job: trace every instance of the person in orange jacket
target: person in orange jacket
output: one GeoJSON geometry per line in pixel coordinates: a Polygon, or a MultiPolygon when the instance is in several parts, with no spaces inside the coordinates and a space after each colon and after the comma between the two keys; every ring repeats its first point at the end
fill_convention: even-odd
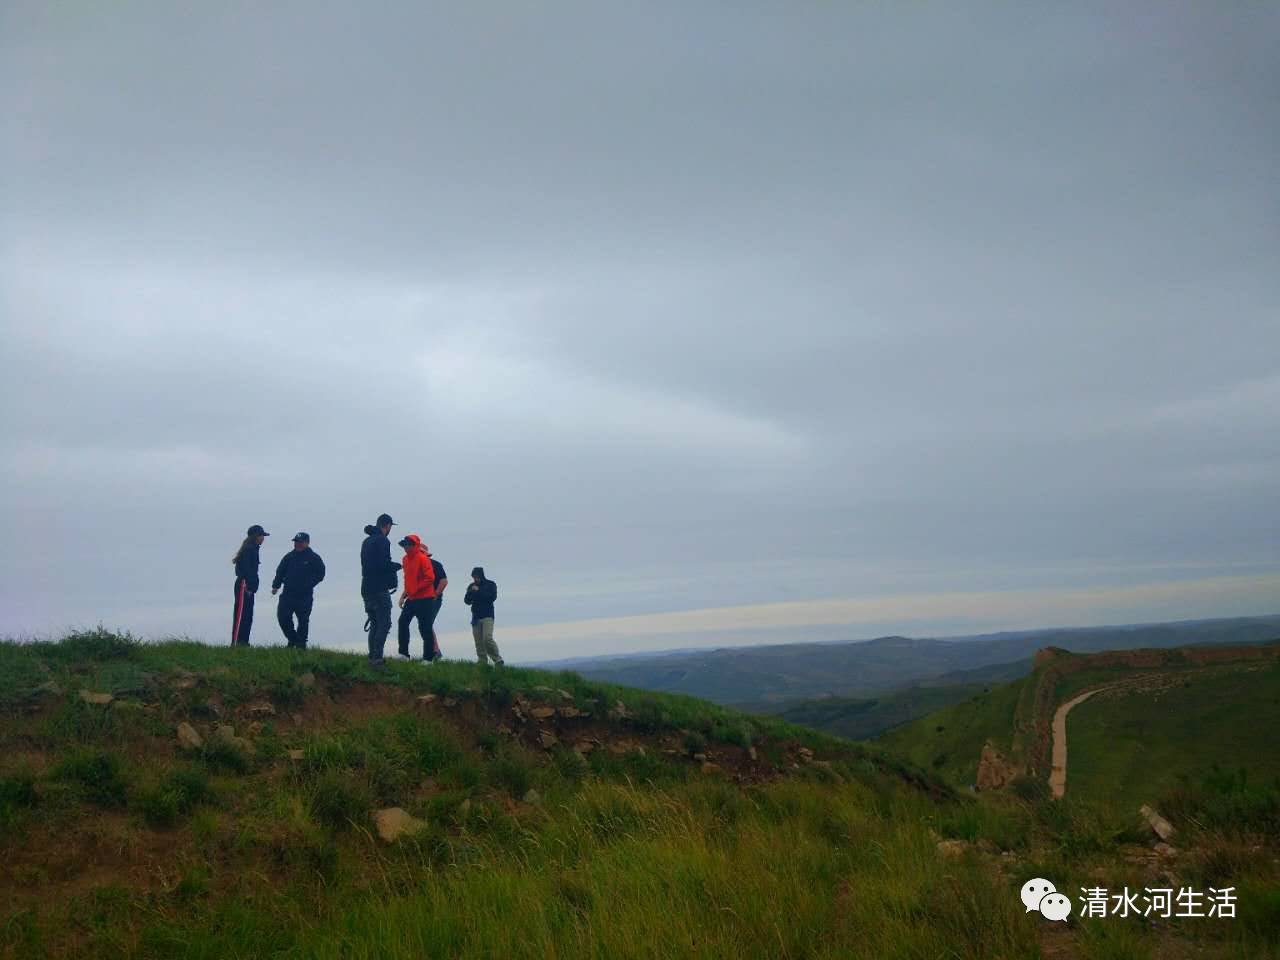
{"type": "Polygon", "coordinates": [[[425,546],[418,535],[410,534],[398,542],[405,551],[403,561],[404,587],[399,602],[401,613],[398,620],[398,651],[401,658],[410,659],[410,626],[416,616],[418,620],[418,628],[424,644],[423,661],[430,662],[433,656],[433,626],[436,614],[434,569],[425,546]]]}

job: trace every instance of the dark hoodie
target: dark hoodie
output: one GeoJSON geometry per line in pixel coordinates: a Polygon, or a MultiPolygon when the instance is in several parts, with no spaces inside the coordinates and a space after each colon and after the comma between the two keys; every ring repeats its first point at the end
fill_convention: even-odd
{"type": "Polygon", "coordinates": [[[464,602],[471,607],[473,624],[483,619],[494,617],[494,603],[496,599],[496,583],[484,577],[483,568],[477,568],[480,582],[475,591],[468,587],[464,594],[464,602]]]}
{"type": "Polygon", "coordinates": [[[381,592],[397,590],[398,584],[397,572],[402,566],[391,560],[390,543],[387,537],[376,527],[371,525],[365,527],[366,538],[361,546],[361,568],[362,572],[361,593],[364,597],[374,596],[381,592]]]}

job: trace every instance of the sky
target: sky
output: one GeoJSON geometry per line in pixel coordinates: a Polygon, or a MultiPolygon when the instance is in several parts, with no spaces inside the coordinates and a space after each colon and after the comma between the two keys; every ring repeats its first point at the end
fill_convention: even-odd
{"type": "MultiPolygon", "coordinates": [[[[496,639],[513,661],[714,644],[917,635],[1280,612],[1280,133],[1280,5],[1259,3],[368,3],[6,3],[0,15],[0,636],[47,636],[99,623],[144,635],[229,642],[234,553],[249,523],[265,525],[264,577],[302,529],[329,566],[311,623],[314,646],[362,648],[358,555],[363,526],[384,510],[426,540],[453,580],[439,624],[446,656],[471,652],[461,587],[477,563],[499,584],[496,639]]],[[[282,643],[264,590],[253,642],[282,643]]]]}

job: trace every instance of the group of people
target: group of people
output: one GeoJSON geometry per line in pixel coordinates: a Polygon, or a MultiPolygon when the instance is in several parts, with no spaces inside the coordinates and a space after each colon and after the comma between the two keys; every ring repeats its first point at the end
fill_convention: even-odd
{"type": "MultiPolygon", "coordinates": [[[[363,530],[366,535],[361,547],[361,594],[365,610],[369,660],[374,669],[385,669],[384,648],[391,626],[392,596],[399,588],[399,574],[403,570],[404,584],[400,593],[397,644],[399,658],[411,659],[411,629],[416,619],[423,646],[422,662],[428,663],[442,656],[434,627],[448,582],[444,565],[433,556],[418,534],[408,534],[398,542],[404,552],[401,563],[392,560],[389,536],[395,521],[385,512],[363,530]]],[[[272,596],[279,594],[276,617],[289,648],[306,649],[315,587],[324,580],[326,571],[322,558],[311,549],[309,533],[299,532],[293,538],[293,548],[281,558],[272,581],[272,596]]],[[[248,646],[253,621],[254,601],[259,585],[260,548],[269,534],[260,524],[250,525],[245,538],[233,559],[235,574],[232,645],[248,646]]],[[[477,565],[462,600],[470,607],[473,637],[480,664],[504,664],[494,639],[493,625],[497,586],[477,565]]]]}

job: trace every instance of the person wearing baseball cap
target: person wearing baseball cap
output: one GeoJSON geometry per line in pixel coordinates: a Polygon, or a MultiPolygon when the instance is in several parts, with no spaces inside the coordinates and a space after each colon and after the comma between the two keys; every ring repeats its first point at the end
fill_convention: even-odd
{"type": "Polygon", "coordinates": [[[405,551],[403,559],[404,587],[399,602],[401,612],[398,622],[398,651],[400,658],[410,659],[410,632],[413,620],[417,618],[419,632],[423,641],[423,661],[430,663],[433,658],[433,625],[437,610],[434,570],[429,557],[429,551],[418,535],[410,533],[398,543],[405,551]]]}
{"type": "Polygon", "coordinates": [[[272,596],[284,588],[277,609],[277,620],[290,648],[306,649],[309,632],[309,618],[312,610],[314,587],[325,578],[325,567],[322,558],[310,548],[310,535],[299,531],[292,539],[294,548],[283,556],[279,564],[272,583],[272,596]],[[295,616],[297,620],[296,629],[294,623],[295,616]]]}
{"type": "Polygon", "coordinates": [[[254,609],[254,597],[259,586],[259,549],[266,536],[270,536],[261,525],[255,524],[248,528],[246,536],[233,558],[235,573],[233,618],[231,638],[231,645],[249,645],[254,609]]]}
{"type": "Polygon", "coordinates": [[[391,560],[389,534],[394,522],[390,514],[382,513],[373,526],[365,528],[367,535],[361,546],[361,594],[367,616],[368,632],[368,648],[370,665],[377,670],[386,669],[384,654],[385,642],[391,627],[391,595],[398,587],[397,573],[402,565],[391,560]]]}

